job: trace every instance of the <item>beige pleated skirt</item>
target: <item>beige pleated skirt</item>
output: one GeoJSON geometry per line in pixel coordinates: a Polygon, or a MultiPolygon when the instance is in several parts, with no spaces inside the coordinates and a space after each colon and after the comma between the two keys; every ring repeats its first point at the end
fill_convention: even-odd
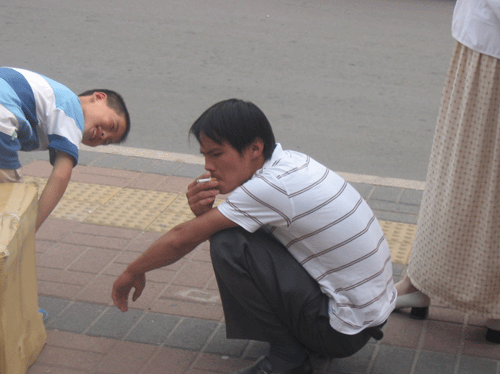
{"type": "Polygon", "coordinates": [[[474,51],[458,43],[454,51],[443,94],[427,175],[416,235],[409,262],[408,275],[415,286],[434,300],[456,309],[490,318],[500,318],[500,60],[474,51]]]}

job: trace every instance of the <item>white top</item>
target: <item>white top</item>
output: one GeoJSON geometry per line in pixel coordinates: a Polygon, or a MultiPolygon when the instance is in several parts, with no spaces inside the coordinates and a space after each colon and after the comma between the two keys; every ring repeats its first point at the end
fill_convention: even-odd
{"type": "Polygon", "coordinates": [[[470,48],[476,51],[493,57],[500,58],[500,0],[457,0],[454,11],[452,25],[452,35],[457,41],[470,48]]]}
{"type": "Polygon", "coordinates": [[[294,151],[282,150],[281,144],[277,144],[272,156],[251,179],[233,191],[224,203],[217,207],[223,215],[249,232],[254,232],[261,227],[268,229],[290,252],[319,284],[322,290],[330,299],[330,324],[335,330],[352,335],[366,328],[383,323],[394,308],[396,296],[392,274],[391,256],[386,239],[378,222],[369,206],[354,188],[338,175],[306,155],[294,151]]]}

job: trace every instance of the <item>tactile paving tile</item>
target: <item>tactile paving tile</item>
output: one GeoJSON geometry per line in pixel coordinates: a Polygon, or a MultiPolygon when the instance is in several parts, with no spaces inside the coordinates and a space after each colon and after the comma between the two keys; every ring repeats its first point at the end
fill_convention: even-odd
{"type": "Polygon", "coordinates": [[[64,200],[72,200],[84,202],[90,202],[94,203],[103,204],[106,202],[119,192],[122,188],[118,187],[85,183],[80,183],[70,183],[67,188],[64,195],[64,200]]]}
{"type": "Polygon", "coordinates": [[[90,215],[100,207],[100,203],[94,203],[78,201],[63,198],[58,204],[49,217],[70,220],[81,222],[85,221],[90,215]]]}
{"type": "Polygon", "coordinates": [[[171,203],[166,210],[171,213],[182,214],[187,215],[191,215],[192,213],[187,200],[186,196],[183,194],[179,194],[171,203]]]}
{"type": "Polygon", "coordinates": [[[166,232],[177,225],[184,222],[194,218],[194,215],[191,211],[186,197],[184,194],[178,194],[175,198],[161,214],[147,227],[146,231],[159,232],[166,232]]]}
{"type": "Polygon", "coordinates": [[[86,223],[133,229],[145,230],[177,196],[177,194],[165,192],[140,190],[123,188],[107,202],[103,204],[84,221],[86,223]]]}
{"type": "Polygon", "coordinates": [[[407,265],[413,242],[416,231],[416,225],[387,221],[379,221],[388,243],[391,253],[392,262],[404,265],[407,265]]]}
{"type": "MultiPolygon", "coordinates": [[[[179,194],[175,199],[160,216],[151,223],[146,229],[146,231],[159,232],[161,233],[169,231],[172,228],[179,224],[187,221],[195,217],[190,208],[186,196],[183,194],[179,194]]],[[[217,206],[225,200],[220,199],[216,199],[213,206],[217,206]]]]}
{"type": "Polygon", "coordinates": [[[146,229],[146,231],[164,233],[168,231],[179,224],[187,221],[195,217],[194,214],[186,214],[178,213],[170,211],[165,211],[156,218],[146,229]]]}
{"type": "Polygon", "coordinates": [[[121,206],[103,206],[101,205],[96,211],[84,220],[85,223],[107,226],[140,230],[144,230],[154,219],[156,219],[161,212],[159,211],[153,211],[142,209],[130,209],[130,207],[125,205],[121,206]]]}
{"type": "Polygon", "coordinates": [[[131,207],[132,208],[138,208],[163,211],[179,196],[177,193],[143,190],[126,188],[122,188],[107,204],[121,203],[131,207]]]}

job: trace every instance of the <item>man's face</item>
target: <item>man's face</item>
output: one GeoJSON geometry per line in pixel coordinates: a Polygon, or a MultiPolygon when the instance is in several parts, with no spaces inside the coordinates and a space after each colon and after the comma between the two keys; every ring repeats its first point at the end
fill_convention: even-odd
{"type": "Polygon", "coordinates": [[[203,134],[200,135],[200,151],[205,157],[205,169],[211,173],[211,177],[217,179],[219,183],[218,188],[221,194],[229,193],[250,179],[253,175],[260,167],[255,161],[255,154],[252,150],[251,146],[244,150],[241,154],[229,144],[225,142],[218,144],[203,134]]]}
{"type": "Polygon", "coordinates": [[[95,93],[92,99],[92,101],[83,107],[85,122],[85,128],[83,136],[82,143],[88,146],[94,147],[100,145],[106,145],[119,142],[122,138],[126,130],[126,122],[125,115],[118,115],[115,110],[111,109],[107,104],[107,96],[103,93],[95,93]]]}

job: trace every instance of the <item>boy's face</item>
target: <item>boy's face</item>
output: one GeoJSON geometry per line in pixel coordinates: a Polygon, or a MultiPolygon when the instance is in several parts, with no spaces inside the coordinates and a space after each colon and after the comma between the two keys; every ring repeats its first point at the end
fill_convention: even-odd
{"type": "Polygon", "coordinates": [[[107,95],[101,92],[96,92],[86,104],[81,103],[84,114],[85,122],[85,128],[83,136],[82,143],[88,146],[94,147],[100,145],[106,145],[119,142],[122,138],[126,130],[126,122],[125,115],[118,115],[115,110],[111,109],[107,104],[107,95]]]}
{"type": "Polygon", "coordinates": [[[262,150],[256,151],[254,147],[250,146],[244,150],[241,154],[228,143],[224,141],[222,144],[218,144],[203,134],[200,135],[200,152],[205,156],[205,169],[211,173],[211,177],[217,179],[219,192],[223,194],[229,193],[250,179],[257,170],[262,167],[264,160],[262,154],[262,150]]]}

